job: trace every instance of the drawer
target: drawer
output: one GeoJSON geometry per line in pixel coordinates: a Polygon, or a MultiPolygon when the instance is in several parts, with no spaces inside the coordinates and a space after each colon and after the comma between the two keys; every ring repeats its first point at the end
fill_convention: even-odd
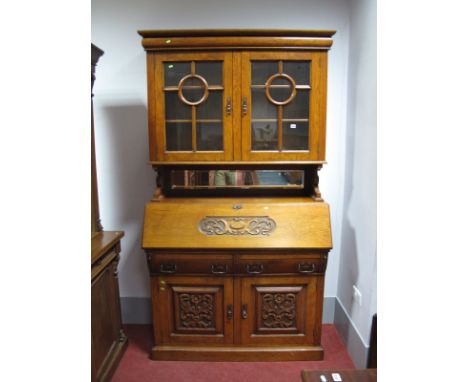
{"type": "Polygon", "coordinates": [[[234,274],[249,275],[288,274],[313,275],[311,274],[324,274],[326,267],[326,260],[316,256],[309,257],[305,256],[295,257],[289,257],[285,255],[257,256],[248,255],[244,256],[240,256],[235,259],[234,268],[234,274]]]}
{"type": "Polygon", "coordinates": [[[222,276],[227,274],[232,275],[233,266],[232,265],[232,255],[213,255],[169,254],[149,254],[149,262],[150,272],[153,274],[168,275],[193,274],[216,275],[222,276]]]}

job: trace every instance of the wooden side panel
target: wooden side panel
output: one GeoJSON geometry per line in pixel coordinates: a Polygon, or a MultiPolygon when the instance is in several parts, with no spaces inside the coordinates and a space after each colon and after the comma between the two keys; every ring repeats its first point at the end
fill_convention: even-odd
{"type": "MultiPolygon", "coordinates": [[[[110,380],[126,348],[128,341],[122,330],[118,281],[117,276],[117,268],[118,258],[115,258],[113,262],[108,264],[92,281],[91,290],[91,327],[92,359],[92,379],[99,382],[106,382],[110,380]]],[[[113,255],[104,255],[104,259],[113,255]]]]}
{"type": "Polygon", "coordinates": [[[157,148],[161,141],[157,133],[156,127],[158,122],[157,116],[160,112],[159,100],[156,95],[161,85],[161,72],[156,72],[155,61],[155,53],[147,53],[147,92],[148,106],[147,104],[148,112],[148,136],[150,160],[155,161],[162,160],[162,157],[158,155],[157,148]]]}
{"type": "Polygon", "coordinates": [[[313,157],[314,160],[325,160],[326,146],[326,115],[327,93],[327,79],[328,57],[325,52],[316,52],[312,61],[312,71],[311,75],[312,81],[312,96],[310,101],[312,113],[312,124],[311,135],[313,139],[312,143],[315,148],[315,154],[313,157]]]}
{"type": "Polygon", "coordinates": [[[91,304],[92,316],[91,323],[93,350],[93,359],[97,365],[102,365],[119,333],[119,328],[116,324],[115,316],[120,313],[116,311],[113,281],[113,276],[111,270],[111,265],[109,265],[95,280],[92,284],[91,293],[91,304]]]}

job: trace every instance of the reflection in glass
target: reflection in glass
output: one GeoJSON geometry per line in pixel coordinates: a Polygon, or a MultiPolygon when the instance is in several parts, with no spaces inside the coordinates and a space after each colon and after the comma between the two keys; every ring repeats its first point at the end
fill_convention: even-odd
{"type": "Polygon", "coordinates": [[[195,64],[195,72],[206,80],[209,85],[223,85],[222,76],[222,62],[218,61],[197,61],[195,64]]]}
{"type": "Polygon", "coordinates": [[[171,92],[167,91],[165,94],[165,109],[166,119],[171,120],[191,120],[191,107],[182,102],[178,96],[177,92],[171,92]]]}
{"type": "Polygon", "coordinates": [[[199,78],[193,77],[184,81],[182,88],[182,94],[185,99],[190,102],[193,103],[197,102],[201,100],[203,96],[205,91],[205,87],[202,81],[199,78]]]}
{"type": "Polygon", "coordinates": [[[190,62],[166,62],[164,64],[165,86],[177,86],[182,78],[190,73],[190,62]]]}
{"type": "Polygon", "coordinates": [[[184,123],[180,122],[174,123],[170,122],[166,122],[166,151],[192,151],[192,127],[191,123],[184,123]]]}
{"type": "Polygon", "coordinates": [[[310,61],[283,61],[283,72],[291,76],[295,81],[297,85],[310,85],[310,61]]]}
{"type": "Polygon", "coordinates": [[[283,118],[290,119],[309,119],[309,90],[298,90],[294,99],[288,104],[284,106],[283,113],[283,118]]]}
{"type": "Polygon", "coordinates": [[[201,123],[197,122],[196,126],[197,144],[197,151],[223,151],[223,133],[222,124],[219,122],[214,123],[206,122],[201,123]]]}
{"type": "Polygon", "coordinates": [[[308,150],[309,139],[308,135],[309,131],[309,126],[308,122],[283,122],[283,150],[308,150]]]}
{"type": "Polygon", "coordinates": [[[274,74],[278,73],[278,61],[252,61],[251,68],[251,84],[256,85],[265,85],[266,81],[274,74]]]}
{"type": "Polygon", "coordinates": [[[269,93],[270,93],[271,98],[275,101],[279,103],[286,101],[291,95],[292,90],[289,86],[287,87],[279,87],[281,88],[270,87],[269,93]]]}
{"type": "Polygon", "coordinates": [[[251,93],[252,113],[252,119],[271,119],[276,120],[277,116],[277,111],[275,105],[269,102],[265,94],[265,88],[254,88],[251,93]]]}
{"type": "Polygon", "coordinates": [[[197,106],[196,116],[197,114],[197,120],[204,119],[211,119],[222,120],[222,91],[209,91],[208,97],[206,101],[197,106]]]}
{"type": "Polygon", "coordinates": [[[235,188],[283,188],[302,189],[304,186],[304,170],[243,170],[220,169],[216,170],[171,170],[171,187],[184,189],[235,188]]]}
{"type": "Polygon", "coordinates": [[[252,150],[262,151],[267,150],[278,150],[277,122],[276,121],[272,122],[252,122],[252,138],[251,136],[252,144],[252,150]]]}

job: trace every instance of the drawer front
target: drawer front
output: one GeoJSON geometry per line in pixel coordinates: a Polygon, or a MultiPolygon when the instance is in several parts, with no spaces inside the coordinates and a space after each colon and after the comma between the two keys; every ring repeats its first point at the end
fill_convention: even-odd
{"type": "Polygon", "coordinates": [[[168,254],[151,254],[149,257],[149,265],[151,274],[166,275],[202,274],[205,275],[216,275],[220,276],[227,275],[232,275],[233,266],[232,265],[232,255],[212,255],[168,254]]]}
{"type": "Polygon", "coordinates": [[[290,257],[278,255],[273,256],[267,256],[259,257],[251,256],[241,256],[235,260],[234,269],[234,273],[237,274],[253,276],[257,275],[280,274],[290,274],[307,275],[324,274],[326,267],[326,260],[316,256],[306,257],[307,256],[295,257],[290,257]]]}

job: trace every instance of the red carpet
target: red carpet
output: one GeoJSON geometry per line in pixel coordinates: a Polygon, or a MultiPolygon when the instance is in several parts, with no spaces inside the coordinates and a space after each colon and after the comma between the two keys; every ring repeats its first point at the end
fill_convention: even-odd
{"type": "Polygon", "coordinates": [[[197,382],[280,382],[288,381],[297,382],[301,381],[300,373],[302,369],[355,369],[353,364],[333,324],[323,325],[322,342],[325,353],[324,361],[265,362],[187,362],[165,361],[153,361],[149,359],[149,353],[152,346],[152,328],[148,325],[126,325],[124,329],[129,338],[129,345],[111,382],[180,382],[184,381],[197,382]]]}

